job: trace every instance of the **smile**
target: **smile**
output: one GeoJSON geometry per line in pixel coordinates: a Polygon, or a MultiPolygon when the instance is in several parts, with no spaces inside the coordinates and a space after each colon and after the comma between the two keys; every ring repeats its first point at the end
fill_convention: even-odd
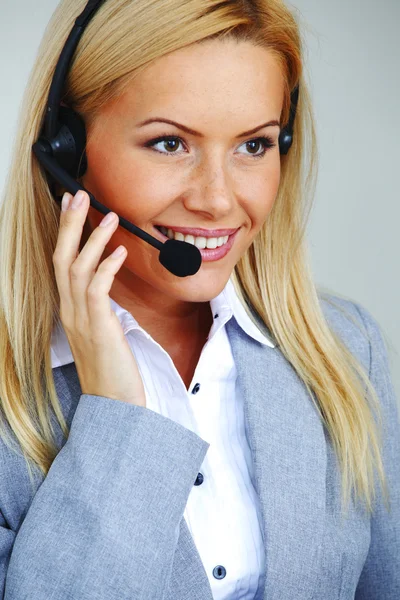
{"type": "Polygon", "coordinates": [[[161,226],[157,226],[158,230],[170,239],[173,239],[190,243],[201,249],[207,248],[212,249],[218,248],[226,244],[230,236],[228,235],[216,237],[202,236],[194,236],[190,234],[184,234],[178,231],[175,231],[161,226]]]}
{"type": "MultiPolygon", "coordinates": [[[[171,229],[160,226],[154,226],[164,240],[173,239],[195,245],[199,248],[203,262],[208,262],[220,260],[228,254],[234,243],[236,237],[241,228],[240,227],[235,230],[228,230],[232,232],[230,235],[216,237],[202,236],[194,236],[190,234],[184,234],[180,232],[176,232],[171,229]]],[[[226,232],[227,230],[221,230],[226,232]]]]}

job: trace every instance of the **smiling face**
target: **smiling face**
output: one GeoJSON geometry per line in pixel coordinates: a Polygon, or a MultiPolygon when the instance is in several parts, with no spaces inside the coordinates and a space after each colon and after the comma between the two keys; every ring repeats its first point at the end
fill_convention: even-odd
{"type": "MultiPolygon", "coordinates": [[[[175,277],[158,262],[159,251],[120,226],[113,235],[103,258],[123,243],[129,254],[114,281],[110,296],[124,307],[123,298],[155,306],[161,302],[206,302],[218,295],[226,284],[236,264],[252,243],[272,208],[280,183],[279,125],[261,126],[271,121],[279,121],[283,103],[283,77],[278,62],[267,50],[245,42],[216,39],[188,46],[156,60],[134,79],[121,97],[106,104],[87,128],[88,138],[87,151],[88,169],[81,182],[98,200],[110,209],[161,240],[166,238],[155,226],[200,229],[219,238],[226,234],[212,230],[239,229],[228,253],[218,260],[204,261],[195,275],[184,278],[175,277]],[[183,126],[164,123],[161,119],[173,121],[183,126]],[[170,136],[170,140],[156,141],[163,136],[170,136]],[[266,144],[261,137],[272,138],[266,144]],[[154,122],[142,125],[151,118],[154,122]]],[[[103,216],[90,206],[88,217],[90,231],[98,225],[103,216]]]]}

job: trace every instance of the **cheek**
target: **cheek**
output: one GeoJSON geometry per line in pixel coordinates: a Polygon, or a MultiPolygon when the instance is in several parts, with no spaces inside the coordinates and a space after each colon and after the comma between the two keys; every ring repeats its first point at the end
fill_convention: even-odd
{"type": "MultiPolygon", "coordinates": [[[[165,180],[149,175],[149,170],[147,166],[139,161],[126,149],[122,152],[110,149],[103,151],[93,148],[88,148],[87,154],[88,158],[88,169],[82,183],[94,194],[97,199],[111,210],[133,222],[145,224],[147,220],[151,220],[157,213],[162,211],[165,203],[165,180]]],[[[101,221],[102,216],[94,209],[90,207],[91,220],[101,221]]]]}
{"type": "Polygon", "coordinates": [[[258,177],[253,177],[247,181],[246,190],[242,197],[248,198],[247,207],[247,211],[252,223],[253,227],[258,231],[267,218],[273,207],[279,189],[281,172],[280,167],[280,161],[270,166],[267,171],[258,177]]]}

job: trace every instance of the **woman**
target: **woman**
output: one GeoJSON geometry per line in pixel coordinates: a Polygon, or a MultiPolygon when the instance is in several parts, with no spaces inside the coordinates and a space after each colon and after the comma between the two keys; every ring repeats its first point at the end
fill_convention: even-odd
{"type": "Polygon", "coordinates": [[[1,399],[2,417],[0,521],[1,585],[5,600],[44,599],[288,599],[394,600],[399,597],[400,515],[400,434],[386,348],[377,322],[360,304],[318,292],[311,277],[305,239],[305,217],[315,175],[316,155],[312,110],[303,71],[303,54],[298,21],[279,0],[228,1],[212,0],[107,0],[98,9],[83,34],[66,79],[63,102],[83,117],[87,134],[87,166],[79,182],[110,210],[108,225],[83,192],[72,196],[53,184],[31,151],[43,124],[49,87],[62,46],[87,0],[64,0],[58,7],[46,31],[26,93],[14,158],[1,210],[1,399]],[[179,279],[160,264],[157,250],[117,225],[119,214],[161,241],[173,237],[201,247],[202,263],[196,274],[179,279]],[[279,153],[278,136],[289,119],[291,92],[300,85],[293,145],[286,156],[279,153]],[[63,193],[62,211],[53,200],[63,193]]]}

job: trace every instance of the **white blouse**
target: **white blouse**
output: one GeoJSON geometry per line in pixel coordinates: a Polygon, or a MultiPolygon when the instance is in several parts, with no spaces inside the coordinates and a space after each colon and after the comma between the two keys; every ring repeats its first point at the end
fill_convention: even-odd
{"type": "MultiPolygon", "coordinates": [[[[252,457],[246,433],[242,396],[237,386],[237,373],[225,324],[233,315],[239,325],[247,334],[261,343],[275,348],[275,344],[254,325],[237,296],[233,284],[230,279],[223,291],[209,303],[215,320],[200,356],[191,384],[187,390],[168,353],[143,329],[129,312],[110,299],[112,308],[116,313],[137,362],[146,393],[146,407],[175,421],[194,432],[210,444],[195,484],[189,495],[184,517],[199,553],[209,580],[214,600],[261,600],[263,595],[265,572],[265,557],[259,500],[255,490],[252,457]]],[[[53,368],[74,362],[64,330],[58,327],[53,333],[51,351],[53,368]]]]}

